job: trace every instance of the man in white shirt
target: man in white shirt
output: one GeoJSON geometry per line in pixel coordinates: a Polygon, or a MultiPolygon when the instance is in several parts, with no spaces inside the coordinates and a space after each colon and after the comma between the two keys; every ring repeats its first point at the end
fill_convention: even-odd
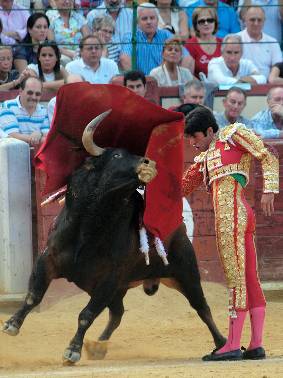
{"type": "Polygon", "coordinates": [[[212,58],[208,65],[208,80],[217,84],[233,84],[241,82],[243,83],[260,84],[266,83],[265,75],[261,74],[253,62],[247,59],[242,58],[243,50],[242,51],[241,36],[230,34],[225,37],[222,44],[222,57],[212,58]]]}
{"type": "Polygon", "coordinates": [[[259,71],[267,78],[273,65],[282,61],[282,53],[279,44],[276,39],[263,32],[263,28],[265,20],[265,13],[261,7],[248,7],[245,16],[245,20],[246,28],[237,34],[241,36],[243,44],[243,58],[250,59],[257,67],[259,71]]]}
{"type": "Polygon", "coordinates": [[[103,47],[102,43],[100,39],[97,35],[93,34],[94,35],[87,36],[82,39],[80,43],[80,54],[81,58],[68,63],[66,66],[66,70],[70,73],[80,75],[84,80],[89,82],[93,84],[107,84],[111,81],[112,77],[119,74],[119,70],[117,64],[113,60],[106,58],[102,57],[102,51],[103,47]]]}

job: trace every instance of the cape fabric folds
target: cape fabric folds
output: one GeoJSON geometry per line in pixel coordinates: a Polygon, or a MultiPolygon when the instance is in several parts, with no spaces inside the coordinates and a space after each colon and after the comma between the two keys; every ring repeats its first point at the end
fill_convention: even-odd
{"type": "Polygon", "coordinates": [[[94,142],[101,147],[113,147],[124,148],[134,154],[147,157],[155,161],[157,165],[158,175],[146,188],[146,206],[144,216],[144,224],[149,231],[163,240],[182,223],[182,197],[181,182],[183,170],[183,140],[184,118],[180,113],[168,111],[142,98],[126,88],[118,85],[94,85],[85,82],[64,85],[57,93],[55,114],[46,141],[41,147],[35,157],[34,163],[36,167],[46,172],[46,181],[44,194],[49,194],[65,185],[68,177],[83,161],[88,155],[82,145],[81,139],[84,128],[94,117],[109,109],[113,110],[94,131],[94,142]]]}

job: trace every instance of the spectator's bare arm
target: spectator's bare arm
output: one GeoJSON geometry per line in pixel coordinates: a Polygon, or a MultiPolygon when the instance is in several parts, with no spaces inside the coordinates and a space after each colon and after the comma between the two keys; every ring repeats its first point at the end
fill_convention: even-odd
{"type": "Polygon", "coordinates": [[[283,84],[283,78],[280,77],[280,71],[278,67],[274,66],[274,68],[273,66],[269,75],[268,82],[272,84],[283,84]]]}
{"type": "Polygon", "coordinates": [[[125,54],[122,53],[120,56],[120,63],[122,70],[125,70],[126,71],[131,69],[131,59],[129,55],[125,54]]]}

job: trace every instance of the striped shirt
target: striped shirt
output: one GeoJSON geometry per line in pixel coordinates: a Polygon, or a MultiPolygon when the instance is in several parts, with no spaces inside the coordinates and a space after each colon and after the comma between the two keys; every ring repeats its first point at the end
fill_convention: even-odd
{"type": "MultiPolygon", "coordinates": [[[[146,75],[149,75],[150,71],[154,68],[160,66],[162,63],[162,57],[163,45],[166,39],[173,37],[172,35],[168,30],[162,29],[157,29],[156,33],[153,38],[151,42],[148,42],[146,34],[142,30],[137,30],[136,36],[137,44],[136,49],[136,53],[137,69],[141,71],[146,75]]],[[[132,53],[132,33],[127,33],[123,39],[123,43],[121,49],[121,54],[129,55],[127,56],[131,57],[132,53]]],[[[183,56],[188,56],[189,54],[187,50],[183,48],[183,56]]]]}
{"type": "Polygon", "coordinates": [[[29,114],[25,108],[21,105],[20,100],[20,96],[18,96],[14,99],[5,101],[1,110],[0,115],[0,121],[1,129],[8,134],[14,133],[15,132],[28,135],[35,131],[40,131],[44,134],[47,134],[50,126],[47,114],[47,109],[42,106],[41,104],[37,104],[36,109],[32,115],[29,114]]]}

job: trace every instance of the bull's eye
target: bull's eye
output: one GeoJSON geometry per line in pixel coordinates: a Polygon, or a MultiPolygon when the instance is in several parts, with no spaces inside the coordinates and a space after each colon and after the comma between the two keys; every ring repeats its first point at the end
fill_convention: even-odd
{"type": "Polygon", "coordinates": [[[122,156],[122,155],[118,153],[114,154],[113,156],[115,159],[123,157],[122,156]]]}

